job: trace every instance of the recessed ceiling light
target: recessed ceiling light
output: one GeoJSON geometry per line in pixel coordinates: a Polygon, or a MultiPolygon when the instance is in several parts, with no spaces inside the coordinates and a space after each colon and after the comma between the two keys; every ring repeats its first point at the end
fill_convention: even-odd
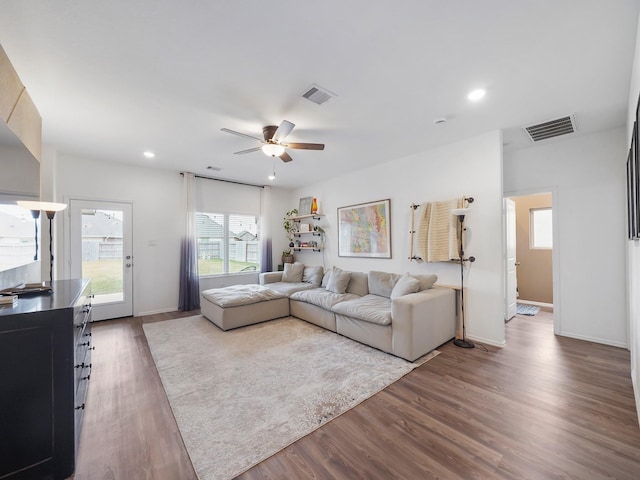
{"type": "Polygon", "coordinates": [[[155,153],[154,153],[150,151],[145,151],[143,154],[145,157],[150,159],[155,157],[155,153]]]}
{"type": "Polygon", "coordinates": [[[470,101],[475,102],[479,101],[481,99],[485,96],[486,92],[486,90],[482,89],[475,89],[470,92],[467,97],[470,101]]]}

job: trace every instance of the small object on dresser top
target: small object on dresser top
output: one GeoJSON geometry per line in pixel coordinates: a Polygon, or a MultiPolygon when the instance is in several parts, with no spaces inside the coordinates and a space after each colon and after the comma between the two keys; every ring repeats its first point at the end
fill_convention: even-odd
{"type": "Polygon", "coordinates": [[[0,295],[0,307],[6,307],[13,306],[17,303],[18,299],[18,295],[0,295]]]}
{"type": "Polygon", "coordinates": [[[43,293],[48,293],[52,291],[52,287],[44,284],[44,281],[39,283],[29,283],[17,285],[17,286],[0,290],[0,295],[21,295],[43,293]]]}

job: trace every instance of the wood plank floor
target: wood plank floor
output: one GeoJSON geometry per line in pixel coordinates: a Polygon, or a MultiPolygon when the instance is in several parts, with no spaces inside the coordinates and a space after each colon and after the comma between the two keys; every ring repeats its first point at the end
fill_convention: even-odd
{"type": "MultiPolygon", "coordinates": [[[[628,350],[554,336],[551,316],[543,312],[534,317],[515,316],[506,326],[507,347],[463,350],[449,343],[440,348],[441,354],[370,399],[238,477],[242,479],[334,479],[352,478],[375,479],[557,479],[640,479],[640,435],[631,382],[628,350]]],[[[188,480],[196,478],[153,363],[142,329],[142,323],[177,317],[176,313],[95,323],[92,330],[96,347],[75,479],[111,479],[188,480]]]]}

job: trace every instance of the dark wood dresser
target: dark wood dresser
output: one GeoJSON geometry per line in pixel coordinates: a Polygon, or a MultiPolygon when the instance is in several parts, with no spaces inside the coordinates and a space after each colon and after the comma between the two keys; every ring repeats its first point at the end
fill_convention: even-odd
{"type": "Polygon", "coordinates": [[[21,295],[16,306],[0,308],[0,479],[61,480],[73,475],[88,383],[91,371],[91,305],[90,280],[54,280],[52,293],[21,295]]]}

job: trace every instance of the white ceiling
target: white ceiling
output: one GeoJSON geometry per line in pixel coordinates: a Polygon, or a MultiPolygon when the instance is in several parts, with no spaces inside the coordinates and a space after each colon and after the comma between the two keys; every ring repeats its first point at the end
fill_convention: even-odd
{"type": "Polygon", "coordinates": [[[257,146],[254,141],[220,132],[222,126],[260,137],[262,126],[288,120],[297,125],[287,141],[326,143],[324,152],[292,150],[293,163],[275,162],[277,186],[292,188],[496,129],[504,129],[504,141],[513,148],[529,144],[520,127],[575,113],[581,134],[624,126],[638,13],[638,0],[394,0],[259,1],[167,0],[3,0],[0,15],[0,41],[43,116],[43,140],[64,154],[195,173],[258,184],[267,184],[273,161],[260,152],[233,156],[233,152],[257,146]],[[315,83],[338,95],[320,107],[300,97],[315,83]],[[465,96],[474,87],[484,87],[488,95],[480,102],[472,105],[465,96]],[[147,149],[157,153],[152,161],[141,155],[147,149]],[[433,125],[440,116],[449,119],[444,125],[433,125]],[[209,165],[221,168],[218,173],[206,170],[209,165]]]}

